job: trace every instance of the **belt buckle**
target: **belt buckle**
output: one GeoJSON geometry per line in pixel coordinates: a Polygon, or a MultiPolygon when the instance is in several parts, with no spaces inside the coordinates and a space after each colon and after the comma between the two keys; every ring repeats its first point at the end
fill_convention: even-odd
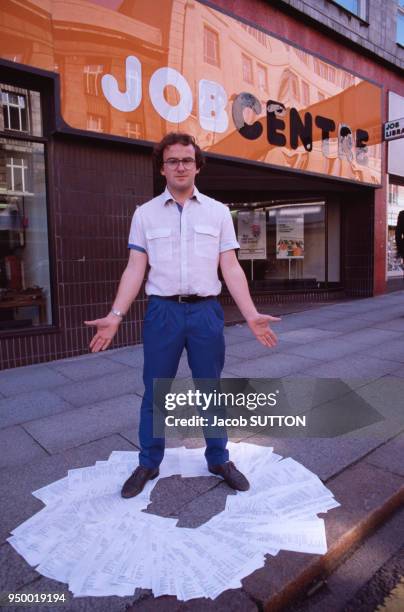
{"type": "Polygon", "coordinates": [[[184,302],[185,304],[186,300],[186,299],[183,300],[183,298],[188,298],[190,296],[188,295],[179,295],[178,300],[179,303],[183,303],[184,302]]]}

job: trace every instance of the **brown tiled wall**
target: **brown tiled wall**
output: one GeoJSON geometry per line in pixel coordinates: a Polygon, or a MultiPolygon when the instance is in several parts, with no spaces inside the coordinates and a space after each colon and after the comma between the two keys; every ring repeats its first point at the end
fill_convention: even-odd
{"type": "Polygon", "coordinates": [[[373,243],[374,237],[373,227],[374,223],[374,196],[373,191],[359,196],[348,195],[345,199],[342,211],[342,269],[345,275],[344,283],[346,295],[350,297],[366,297],[372,295],[373,291],[374,249],[373,243]]]}
{"type": "MultiPolygon", "coordinates": [[[[54,269],[54,292],[55,312],[59,320],[59,331],[31,335],[0,338],[0,369],[48,361],[87,353],[92,332],[83,324],[83,320],[98,318],[107,314],[113,300],[128,257],[127,241],[131,219],[136,206],[153,197],[153,179],[151,154],[131,147],[66,137],[59,137],[49,144],[49,189],[48,196],[51,242],[50,258],[54,269]]],[[[141,341],[141,325],[145,303],[143,298],[135,302],[114,340],[114,347],[124,346],[141,341]]]]}

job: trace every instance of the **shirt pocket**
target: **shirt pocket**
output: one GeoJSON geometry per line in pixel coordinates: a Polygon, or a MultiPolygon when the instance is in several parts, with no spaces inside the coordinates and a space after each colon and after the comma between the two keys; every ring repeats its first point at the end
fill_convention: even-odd
{"type": "Polygon", "coordinates": [[[219,252],[219,238],[220,230],[212,226],[198,224],[194,226],[194,244],[195,254],[201,257],[212,259],[217,259],[219,252]]]}
{"type": "Polygon", "coordinates": [[[170,228],[154,228],[146,231],[146,235],[148,247],[148,253],[151,264],[156,261],[170,261],[173,257],[172,233],[170,228]]]}

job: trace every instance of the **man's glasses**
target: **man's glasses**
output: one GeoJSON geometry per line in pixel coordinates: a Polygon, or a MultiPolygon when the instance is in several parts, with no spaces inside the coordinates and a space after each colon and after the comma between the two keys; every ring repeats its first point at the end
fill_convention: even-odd
{"type": "Polygon", "coordinates": [[[186,170],[192,169],[196,161],[194,158],[192,158],[188,157],[188,158],[179,159],[175,158],[170,158],[164,161],[163,163],[167,165],[169,169],[177,169],[181,163],[186,170]]]}

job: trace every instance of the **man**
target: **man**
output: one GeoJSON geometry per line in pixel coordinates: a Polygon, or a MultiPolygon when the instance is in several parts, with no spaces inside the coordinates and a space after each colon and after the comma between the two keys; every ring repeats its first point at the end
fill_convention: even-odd
{"type": "MultiPolygon", "coordinates": [[[[156,146],[154,154],[157,167],[166,180],[167,186],[162,194],[139,207],[133,216],[129,238],[130,255],[111,311],[105,318],[84,322],[97,327],[97,331],[90,344],[92,352],[107,349],[117,331],[120,322],[139,292],[148,262],[150,267],[145,290],[149,298],[144,324],[144,364],[143,377],[145,388],[141,409],[139,432],[140,447],[139,465],[123,486],[121,494],[126,498],[140,494],[148,480],[157,478],[164,453],[165,439],[153,437],[153,378],[175,378],[181,355],[185,346],[193,378],[219,379],[223,368],[225,352],[223,330],[224,324],[223,311],[217,299],[221,286],[217,273],[219,264],[228,288],[254,335],[264,346],[271,347],[276,344],[277,338],[268,323],[280,319],[258,313],[252,301],[245,276],[234,251],[239,248],[229,210],[225,205],[200,193],[195,186],[194,181],[204,162],[201,151],[190,134],[170,133],[156,146]]],[[[229,454],[226,449],[227,439],[226,435],[216,438],[207,438],[205,455],[210,472],[223,478],[234,490],[246,491],[250,484],[229,459],[229,454]]]]}

